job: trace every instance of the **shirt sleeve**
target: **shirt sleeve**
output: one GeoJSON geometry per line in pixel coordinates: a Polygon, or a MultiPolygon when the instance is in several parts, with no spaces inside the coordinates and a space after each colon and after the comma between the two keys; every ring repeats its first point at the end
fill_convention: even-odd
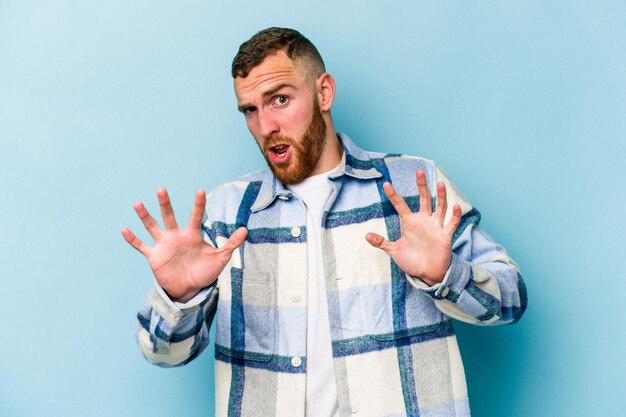
{"type": "MultiPolygon", "coordinates": [[[[184,304],[171,300],[164,290],[156,282],[150,290],[143,305],[137,315],[136,340],[144,356],[150,363],[163,367],[171,367],[184,365],[197,357],[209,345],[209,329],[217,309],[218,291],[217,282],[202,290],[193,298],[184,304]]],[[[210,224],[205,214],[202,230],[205,240],[215,247],[215,241],[210,229],[210,224]]]]}
{"type": "Polygon", "coordinates": [[[469,323],[481,325],[506,324],[513,323],[520,319],[527,307],[527,292],[517,264],[509,256],[504,248],[493,240],[479,225],[480,214],[451,182],[443,170],[437,166],[437,177],[430,185],[435,190],[437,181],[444,181],[448,196],[448,208],[445,218],[446,223],[451,219],[453,205],[460,204],[462,211],[462,219],[452,239],[452,257],[450,266],[441,284],[430,286],[417,277],[407,276],[410,283],[423,292],[430,295],[438,309],[448,316],[469,323]]]}

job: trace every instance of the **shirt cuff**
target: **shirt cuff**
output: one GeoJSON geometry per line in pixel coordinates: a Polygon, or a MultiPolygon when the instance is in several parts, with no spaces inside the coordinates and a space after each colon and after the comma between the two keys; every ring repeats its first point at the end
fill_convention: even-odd
{"type": "Polygon", "coordinates": [[[192,313],[200,309],[203,302],[209,298],[215,289],[217,284],[217,281],[210,286],[203,289],[190,300],[184,303],[173,301],[156,281],[152,290],[152,305],[161,317],[171,324],[177,323],[182,317],[190,313],[192,313]]]}
{"type": "Polygon", "coordinates": [[[471,276],[471,264],[461,259],[454,253],[452,253],[451,262],[442,282],[431,286],[427,284],[418,277],[414,277],[407,274],[407,278],[412,285],[422,292],[427,294],[436,299],[447,299],[453,302],[457,300],[460,294],[468,283],[471,276]]]}

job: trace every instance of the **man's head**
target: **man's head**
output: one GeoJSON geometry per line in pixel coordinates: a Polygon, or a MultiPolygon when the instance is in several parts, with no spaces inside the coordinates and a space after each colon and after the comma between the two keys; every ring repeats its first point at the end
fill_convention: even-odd
{"type": "Polygon", "coordinates": [[[260,32],[241,45],[232,65],[232,71],[239,110],[245,115],[248,128],[251,132],[275,176],[285,184],[298,183],[309,176],[327,171],[337,165],[341,157],[341,149],[332,124],[330,110],[334,97],[334,80],[325,71],[323,60],[314,45],[297,31],[291,29],[271,28],[260,32]]]}
{"type": "Polygon", "coordinates": [[[281,51],[285,52],[288,58],[297,63],[306,71],[310,77],[317,77],[325,72],[325,66],[323,60],[316,47],[305,37],[297,31],[292,29],[272,27],[259,32],[241,45],[238,52],[233,61],[231,72],[233,78],[239,77],[246,78],[252,69],[260,64],[269,56],[281,51]]]}

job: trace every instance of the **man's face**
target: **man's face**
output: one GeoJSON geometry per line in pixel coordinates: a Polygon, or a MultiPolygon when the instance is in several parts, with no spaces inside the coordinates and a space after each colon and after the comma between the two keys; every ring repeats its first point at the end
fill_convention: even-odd
{"type": "Polygon", "coordinates": [[[273,173],[282,183],[291,184],[300,182],[309,176],[317,174],[316,169],[325,147],[326,139],[326,125],[318,104],[315,89],[315,81],[306,76],[305,71],[288,58],[283,51],[269,56],[260,64],[252,69],[246,78],[238,77],[234,80],[239,109],[245,116],[248,127],[273,173]]]}

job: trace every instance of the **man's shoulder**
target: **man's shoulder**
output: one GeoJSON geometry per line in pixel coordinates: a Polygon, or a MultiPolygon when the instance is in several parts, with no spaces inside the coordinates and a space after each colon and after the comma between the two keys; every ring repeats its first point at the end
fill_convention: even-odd
{"type": "Polygon", "coordinates": [[[238,178],[226,181],[222,183],[210,191],[207,195],[203,223],[206,231],[213,244],[217,244],[216,240],[216,236],[222,236],[228,238],[235,229],[241,214],[242,204],[246,202],[251,206],[254,197],[250,198],[250,189],[259,189],[266,170],[259,170],[250,173],[238,178]]]}
{"type": "Polygon", "coordinates": [[[387,162],[410,165],[420,164],[423,165],[433,165],[436,163],[432,160],[424,157],[418,156],[402,153],[390,153],[370,152],[366,152],[373,158],[382,158],[387,162]]]}
{"type": "Polygon", "coordinates": [[[366,150],[360,147],[345,133],[339,131],[338,136],[349,159],[346,163],[357,168],[375,167],[377,169],[385,169],[385,167],[393,167],[393,169],[422,169],[429,170],[434,169],[436,165],[434,161],[423,157],[397,152],[383,152],[366,150]]]}
{"type": "Polygon", "coordinates": [[[435,173],[437,166],[436,162],[434,160],[419,156],[402,153],[386,153],[366,151],[366,154],[374,161],[378,160],[383,164],[390,173],[397,172],[416,171],[420,169],[425,171],[427,175],[430,173],[435,173]]]}
{"type": "Polygon", "coordinates": [[[253,204],[261,185],[266,178],[271,177],[271,171],[267,168],[249,173],[241,177],[223,182],[208,193],[205,210],[206,217],[209,223],[217,222],[227,224],[235,224],[243,203],[250,205],[253,204]]]}
{"type": "Polygon", "coordinates": [[[243,195],[250,185],[259,184],[268,179],[271,175],[269,168],[266,168],[251,172],[238,178],[225,181],[210,191],[207,197],[209,200],[218,201],[226,201],[231,200],[239,202],[243,195]]]}
{"type": "Polygon", "coordinates": [[[436,182],[442,180],[447,182],[447,176],[444,170],[433,160],[422,156],[418,156],[406,153],[392,152],[374,152],[357,148],[358,157],[355,166],[364,165],[368,165],[379,171],[383,178],[392,183],[399,194],[408,196],[417,194],[416,180],[415,177],[417,171],[422,170],[425,174],[430,190],[436,189],[436,182]]]}

